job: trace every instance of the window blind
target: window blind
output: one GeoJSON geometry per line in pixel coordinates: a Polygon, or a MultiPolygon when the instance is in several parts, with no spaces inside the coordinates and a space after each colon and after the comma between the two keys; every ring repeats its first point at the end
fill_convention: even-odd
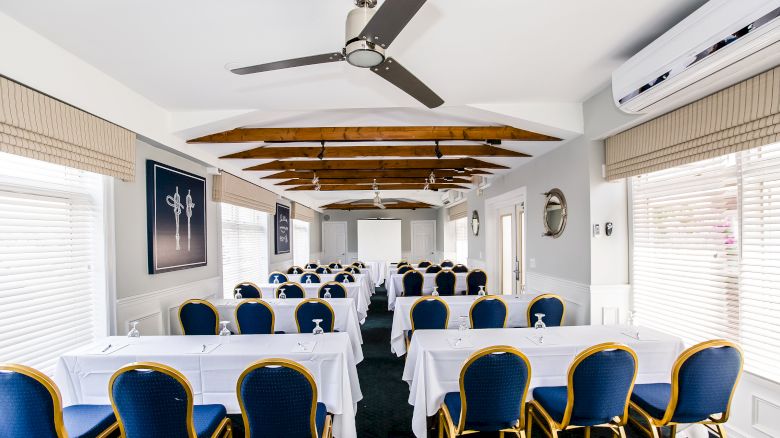
{"type": "Polygon", "coordinates": [[[268,215],[257,210],[238,206],[226,203],[221,203],[222,260],[223,292],[226,298],[232,298],[235,286],[242,282],[248,282],[261,283],[268,276],[268,240],[267,235],[268,215]]]}
{"type": "Polygon", "coordinates": [[[465,217],[454,221],[455,224],[456,262],[466,264],[468,263],[468,219],[465,217]]]}
{"type": "Polygon", "coordinates": [[[298,219],[293,219],[293,264],[299,266],[304,266],[310,262],[310,246],[309,223],[298,219]]]}
{"type": "Polygon", "coordinates": [[[102,216],[103,184],[101,175],[0,152],[0,362],[22,363],[52,375],[57,358],[64,353],[92,342],[99,336],[106,336],[105,311],[105,277],[103,273],[102,216]]]}
{"type": "Polygon", "coordinates": [[[452,221],[467,217],[468,215],[468,203],[464,201],[461,203],[448,208],[447,212],[449,220],[452,221]]]}

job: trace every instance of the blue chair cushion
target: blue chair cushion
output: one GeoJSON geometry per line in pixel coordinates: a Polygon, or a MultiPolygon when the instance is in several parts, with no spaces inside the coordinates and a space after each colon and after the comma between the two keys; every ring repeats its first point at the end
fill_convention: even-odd
{"type": "Polygon", "coordinates": [[[214,433],[222,420],[227,416],[226,409],[223,405],[213,404],[206,405],[195,405],[193,408],[193,420],[196,432],[198,438],[204,438],[211,437],[214,433]]]}
{"type": "Polygon", "coordinates": [[[671,385],[666,383],[654,383],[650,384],[635,384],[630,400],[654,418],[660,420],[664,415],[671,397],[671,385]]]}
{"type": "Polygon", "coordinates": [[[533,390],[533,399],[538,402],[555,421],[560,423],[563,419],[567,401],[567,386],[556,386],[554,387],[538,387],[533,390]]]}
{"type": "Polygon", "coordinates": [[[63,408],[63,422],[70,438],[94,438],[103,432],[116,422],[114,413],[110,405],[75,405],[63,408]]]}
{"type": "Polygon", "coordinates": [[[318,436],[320,438],[323,436],[324,426],[326,420],[327,414],[326,406],[322,403],[318,402],[316,407],[315,420],[318,436]]]}
{"type": "Polygon", "coordinates": [[[445,395],[444,404],[447,408],[449,412],[452,419],[454,425],[457,426],[459,422],[461,411],[461,401],[459,392],[450,392],[445,395]]]}

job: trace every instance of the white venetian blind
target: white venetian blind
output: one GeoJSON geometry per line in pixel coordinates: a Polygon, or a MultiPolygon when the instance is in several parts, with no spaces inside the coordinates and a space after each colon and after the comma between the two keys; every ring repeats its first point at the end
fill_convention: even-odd
{"type": "Polygon", "coordinates": [[[310,246],[309,223],[298,219],[292,219],[293,227],[293,264],[297,266],[304,266],[311,261],[310,258],[310,246]]]}
{"type": "Polygon", "coordinates": [[[241,282],[248,282],[261,283],[268,275],[268,241],[267,236],[268,214],[257,210],[225,203],[221,203],[222,259],[223,291],[225,298],[232,298],[234,287],[241,282]]]}
{"type": "Polygon", "coordinates": [[[0,152],[0,362],[22,363],[52,375],[57,359],[61,354],[94,341],[96,337],[106,335],[105,314],[105,287],[102,216],[103,180],[98,174],[0,152]]]}

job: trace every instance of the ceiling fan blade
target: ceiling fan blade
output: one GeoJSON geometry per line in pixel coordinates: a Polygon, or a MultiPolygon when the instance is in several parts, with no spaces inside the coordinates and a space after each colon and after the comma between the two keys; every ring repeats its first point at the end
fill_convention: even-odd
{"type": "Polygon", "coordinates": [[[391,83],[425,105],[429,108],[435,108],[445,103],[440,97],[393,58],[389,57],[381,64],[372,68],[373,72],[391,83]]]}
{"type": "Polygon", "coordinates": [[[342,53],[335,52],[330,53],[292,59],[238,68],[229,70],[234,74],[243,75],[276,70],[303,66],[342,61],[345,59],[342,53]]]}
{"type": "Polygon", "coordinates": [[[362,38],[386,48],[389,46],[423,5],[425,4],[426,0],[385,0],[384,4],[380,7],[372,18],[360,34],[362,38]]]}

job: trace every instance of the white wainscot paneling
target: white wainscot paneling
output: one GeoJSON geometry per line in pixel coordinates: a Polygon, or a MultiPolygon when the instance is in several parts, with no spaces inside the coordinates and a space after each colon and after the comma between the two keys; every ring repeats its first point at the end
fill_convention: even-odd
{"type": "Polygon", "coordinates": [[[770,381],[745,371],[741,378],[732,401],[730,418],[726,426],[730,438],[775,438],[780,437],[780,383],[770,381]]]}
{"type": "Polygon", "coordinates": [[[590,287],[586,284],[529,271],[526,275],[526,282],[528,291],[535,294],[550,293],[559,295],[565,299],[566,304],[565,325],[585,325],[589,324],[590,316],[590,287]]]}
{"type": "Polygon", "coordinates": [[[590,324],[595,325],[610,325],[626,323],[629,317],[631,285],[626,284],[620,284],[616,285],[590,285],[590,324]]]}
{"type": "MultiPolygon", "coordinates": [[[[467,267],[470,269],[476,269],[487,270],[487,265],[485,261],[485,260],[480,259],[471,258],[467,259],[467,267]]],[[[490,278],[489,281],[490,283],[490,278]]]]}
{"type": "MultiPolygon", "coordinates": [[[[274,271],[285,272],[293,265],[293,259],[291,258],[289,259],[274,263],[269,265],[269,272],[276,272],[274,271]]],[[[323,263],[327,263],[324,261],[323,259],[323,263]]]]}
{"type": "Polygon", "coordinates": [[[221,277],[213,277],[207,279],[183,284],[170,288],[138,295],[117,300],[117,334],[121,335],[129,331],[130,321],[139,321],[138,328],[142,335],[170,335],[171,319],[178,324],[177,315],[179,305],[189,299],[204,299],[215,298],[221,289],[222,285],[221,277]],[[172,314],[171,308],[175,310],[172,314]]]}

